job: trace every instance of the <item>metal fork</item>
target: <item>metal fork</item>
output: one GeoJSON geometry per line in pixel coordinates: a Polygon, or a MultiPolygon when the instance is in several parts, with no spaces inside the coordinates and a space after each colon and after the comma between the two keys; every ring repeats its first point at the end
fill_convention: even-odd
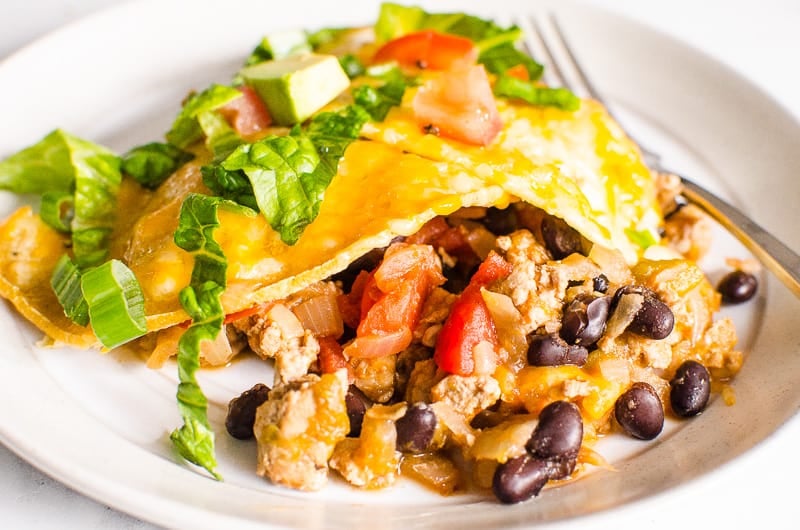
{"type": "Polygon", "coordinates": [[[548,38],[548,33],[543,30],[542,23],[535,18],[518,21],[524,33],[527,52],[538,59],[544,59],[546,80],[550,85],[566,87],[574,92],[584,93],[604,105],[630,138],[638,144],[647,165],[654,171],[678,176],[683,184],[683,196],[704,211],[735,237],[796,296],[800,297],[800,256],[733,205],[718,197],[686,177],[665,167],[659,154],[638,141],[613,114],[611,109],[589,77],[569,43],[556,17],[551,14],[545,19],[550,23],[552,37],[548,38]],[[565,68],[570,68],[575,74],[574,79],[565,75],[565,68]]]}

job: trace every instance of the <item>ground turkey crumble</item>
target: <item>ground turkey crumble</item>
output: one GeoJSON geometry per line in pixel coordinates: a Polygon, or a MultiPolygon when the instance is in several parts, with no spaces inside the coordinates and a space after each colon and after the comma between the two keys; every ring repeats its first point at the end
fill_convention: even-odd
{"type": "Polygon", "coordinates": [[[270,392],[268,400],[257,409],[254,427],[254,433],[258,442],[258,454],[257,473],[270,479],[273,483],[308,491],[318,490],[326,484],[328,475],[328,461],[337,443],[344,438],[349,430],[349,422],[345,402],[348,385],[346,370],[341,370],[335,373],[319,376],[310,374],[291,382],[278,385],[270,392]]]}

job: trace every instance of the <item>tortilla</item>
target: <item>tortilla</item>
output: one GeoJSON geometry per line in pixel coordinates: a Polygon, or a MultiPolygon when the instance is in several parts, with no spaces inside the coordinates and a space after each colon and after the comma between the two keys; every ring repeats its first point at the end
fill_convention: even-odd
{"type": "MultiPolygon", "coordinates": [[[[228,260],[228,287],[221,300],[228,314],[271,300],[281,299],[317,281],[330,277],[370,250],[387,246],[395,237],[412,235],[430,219],[470,206],[501,207],[520,199],[565,220],[591,242],[622,251],[629,262],[634,263],[642,250],[629,237],[631,231],[656,230],[661,222],[653,181],[635,145],[627,139],[602,106],[593,101],[584,101],[579,111],[568,112],[497,100],[505,128],[489,147],[477,147],[425,133],[414,120],[410,104],[415,89],[409,89],[401,106],[393,108],[382,123],[369,122],[362,130],[363,139],[349,145],[337,173],[327,190],[317,218],[308,226],[296,244],[287,246],[261,215],[252,217],[220,210],[220,226],[214,233],[228,260]]],[[[133,270],[144,292],[148,331],[158,330],[189,320],[178,300],[178,292],[189,283],[194,258],[176,246],[172,238],[183,198],[190,192],[210,193],[201,181],[200,166],[207,161],[207,154],[182,167],[152,194],[126,178],[119,198],[112,256],[123,260],[133,270]]],[[[22,314],[56,341],[80,347],[98,345],[90,330],[76,325],[65,318],[48,282],[53,266],[64,251],[65,238],[37,220],[27,207],[12,215],[1,227],[4,248],[0,260],[0,295],[10,300],[22,314]],[[31,249],[31,239],[41,243],[31,249]]]]}

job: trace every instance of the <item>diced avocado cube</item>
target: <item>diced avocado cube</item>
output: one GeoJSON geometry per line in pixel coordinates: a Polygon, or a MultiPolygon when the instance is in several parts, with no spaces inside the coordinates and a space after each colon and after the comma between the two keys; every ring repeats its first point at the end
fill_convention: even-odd
{"type": "Polygon", "coordinates": [[[263,37],[260,46],[268,55],[271,59],[281,59],[298,53],[311,52],[311,48],[308,42],[306,33],[301,30],[291,30],[272,33],[263,37]]]}
{"type": "Polygon", "coordinates": [[[265,104],[274,122],[279,125],[289,126],[303,121],[335,98],[350,85],[349,79],[335,56],[307,53],[265,62],[243,68],[239,73],[246,84],[254,88],[265,104]]]}

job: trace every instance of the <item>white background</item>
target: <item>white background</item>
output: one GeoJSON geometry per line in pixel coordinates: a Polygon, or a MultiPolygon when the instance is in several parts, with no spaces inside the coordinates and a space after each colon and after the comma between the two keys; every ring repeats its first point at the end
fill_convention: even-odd
{"type": "MultiPolygon", "coordinates": [[[[800,69],[797,64],[800,51],[800,0],[596,0],[585,0],[639,20],[690,44],[733,68],[759,85],[800,120],[800,69]]],[[[616,528],[693,528],[692,520],[685,520],[680,511],[681,499],[699,496],[713,500],[714,509],[723,511],[720,518],[736,527],[797,528],[796,516],[800,513],[794,483],[797,477],[783,474],[783,462],[794,462],[790,469],[797,471],[797,446],[800,439],[800,418],[796,418],[771,438],[741,458],[712,475],[670,494],[670,502],[665,504],[663,498],[649,501],[634,515],[621,515],[613,521],[616,528]]],[[[83,529],[140,529],[152,526],[88,499],[44,475],[0,445],[0,527],[14,529],[36,528],[83,529]]],[[[115,4],[119,0],[28,0],[24,2],[2,0],[0,10],[0,60],[48,31],[102,8],[115,4]]]]}

